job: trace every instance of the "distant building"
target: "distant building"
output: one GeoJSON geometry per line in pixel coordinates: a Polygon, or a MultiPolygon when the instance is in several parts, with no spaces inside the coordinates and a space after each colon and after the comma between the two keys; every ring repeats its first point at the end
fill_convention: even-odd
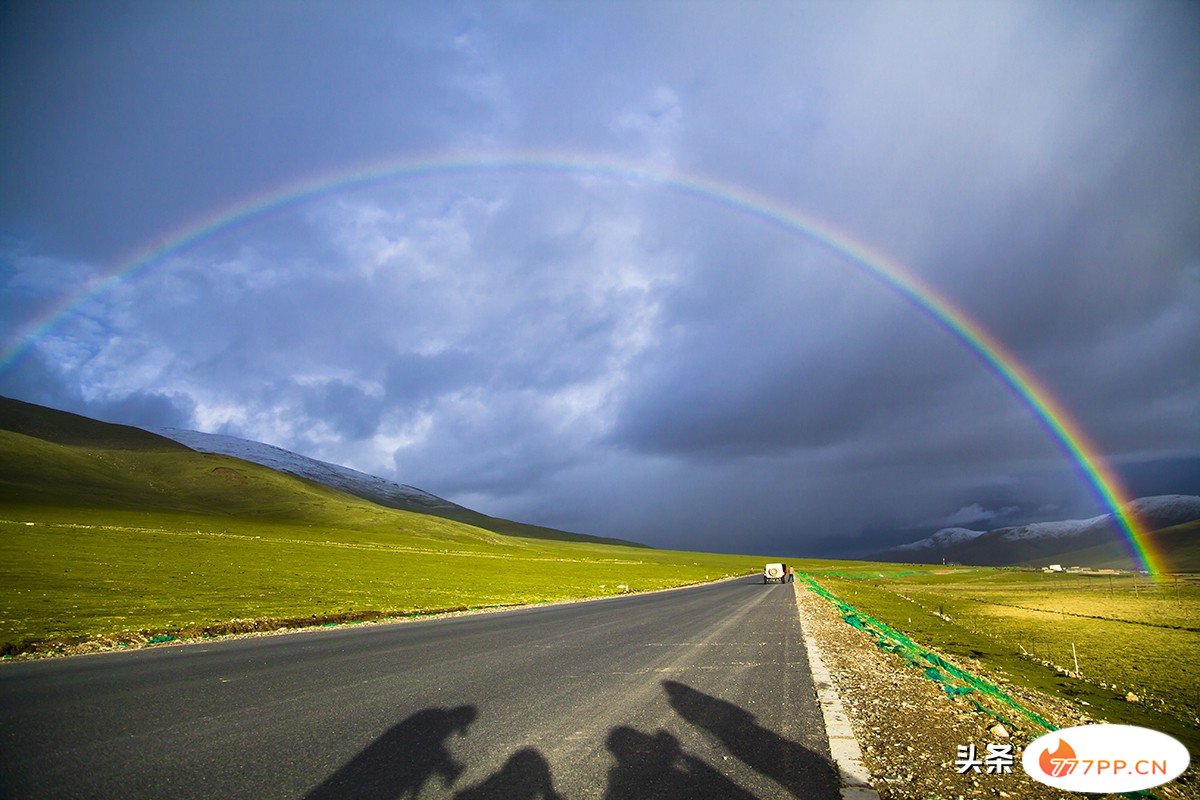
{"type": "Polygon", "coordinates": [[[1044,572],[1062,572],[1065,570],[1061,564],[1052,564],[1045,568],[1044,572]]]}

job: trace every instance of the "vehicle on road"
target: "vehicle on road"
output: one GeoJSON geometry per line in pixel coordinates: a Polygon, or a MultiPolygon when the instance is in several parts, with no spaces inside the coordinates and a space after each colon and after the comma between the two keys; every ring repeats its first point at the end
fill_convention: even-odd
{"type": "Polygon", "coordinates": [[[763,578],[764,584],[774,582],[780,583],[791,582],[794,578],[794,570],[785,563],[767,563],[764,569],[763,578]]]}

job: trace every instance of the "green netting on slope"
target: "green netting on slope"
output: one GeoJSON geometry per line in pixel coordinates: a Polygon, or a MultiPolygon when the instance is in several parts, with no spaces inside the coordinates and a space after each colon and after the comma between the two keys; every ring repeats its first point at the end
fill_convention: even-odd
{"type": "MultiPolygon", "coordinates": [[[[1059,730],[1057,726],[1024,707],[997,686],[965,671],[916,643],[909,637],[847,603],[818,584],[810,575],[800,573],[799,577],[807,583],[810,590],[832,603],[842,614],[844,621],[870,634],[881,648],[897,654],[910,664],[922,669],[926,677],[939,683],[949,696],[965,696],[978,692],[1015,709],[1048,731],[1059,730]]],[[[1131,800],[1156,800],[1157,796],[1147,790],[1120,794],[1131,800]]],[[[983,705],[973,698],[966,697],[977,709],[1005,722],[1010,722],[1003,715],[983,705]]]]}
{"type": "MultiPolygon", "coordinates": [[[[1058,729],[1055,725],[1019,703],[997,686],[966,671],[947,661],[937,654],[923,647],[904,634],[863,612],[834,595],[805,573],[800,577],[807,583],[810,590],[829,601],[840,611],[845,622],[871,635],[879,647],[896,654],[912,665],[922,669],[926,677],[939,683],[948,696],[963,696],[978,692],[1016,710],[1048,731],[1058,729]]],[[[1006,717],[968,697],[978,709],[1007,722],[1006,717]]]]}

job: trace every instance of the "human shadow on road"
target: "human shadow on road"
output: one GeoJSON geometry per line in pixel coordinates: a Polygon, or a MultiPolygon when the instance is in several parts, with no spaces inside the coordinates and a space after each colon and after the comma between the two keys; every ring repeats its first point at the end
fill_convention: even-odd
{"type": "MultiPolygon", "coordinates": [[[[663,680],[671,707],[685,720],[707,731],[723,743],[733,755],[758,772],[771,778],[786,788],[795,798],[839,797],[838,774],[828,759],[759,725],[754,715],[734,704],[708,695],[676,681],[663,680]]],[[[781,713],[794,713],[792,709],[780,708],[781,713]]]]}
{"type": "Polygon", "coordinates": [[[536,748],[526,747],[513,754],[501,769],[479,783],[460,791],[454,795],[455,800],[564,800],[554,789],[548,763],[536,748]]]}
{"type": "Polygon", "coordinates": [[[618,762],[609,771],[606,800],[753,800],[753,796],[703,761],[683,751],[678,739],[662,729],[650,736],[626,725],[611,729],[606,744],[618,762]]]}
{"type": "Polygon", "coordinates": [[[446,747],[446,740],[456,733],[464,737],[478,713],[474,705],[464,705],[453,708],[430,708],[419,711],[392,727],[307,795],[306,800],[333,800],[337,798],[356,798],[360,800],[397,800],[406,796],[416,798],[426,783],[436,775],[440,776],[445,787],[451,787],[465,768],[453,759],[446,747]]]}

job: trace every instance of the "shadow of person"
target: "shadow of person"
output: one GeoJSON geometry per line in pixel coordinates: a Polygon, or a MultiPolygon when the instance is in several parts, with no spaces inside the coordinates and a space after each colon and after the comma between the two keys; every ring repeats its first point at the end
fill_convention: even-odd
{"type": "Polygon", "coordinates": [[[521,749],[512,755],[501,769],[480,783],[462,790],[454,795],[455,800],[559,800],[564,799],[554,790],[549,765],[537,749],[529,747],[521,749]]]}
{"type": "Polygon", "coordinates": [[[710,798],[714,800],[754,800],[752,795],[701,760],[684,752],[678,740],[668,732],[661,730],[650,736],[625,725],[611,730],[606,743],[618,762],[609,771],[606,800],[686,800],[710,798]]]}
{"type": "Polygon", "coordinates": [[[438,774],[447,788],[455,782],[465,768],[452,758],[445,745],[447,739],[456,732],[464,737],[478,713],[474,705],[464,705],[452,709],[430,708],[418,712],[392,727],[309,793],[306,800],[332,800],[336,798],[355,798],[359,800],[393,800],[407,796],[415,798],[430,778],[438,774]]]}
{"type": "MultiPolygon", "coordinates": [[[[828,759],[757,724],[755,716],[735,704],[707,695],[679,682],[666,679],[663,683],[672,707],[685,720],[706,730],[722,742],[733,755],[758,772],[771,778],[786,788],[793,796],[807,798],[824,796],[839,797],[839,785],[836,771],[828,759]]],[[[784,713],[794,713],[789,709],[780,709],[784,713]]]]}

